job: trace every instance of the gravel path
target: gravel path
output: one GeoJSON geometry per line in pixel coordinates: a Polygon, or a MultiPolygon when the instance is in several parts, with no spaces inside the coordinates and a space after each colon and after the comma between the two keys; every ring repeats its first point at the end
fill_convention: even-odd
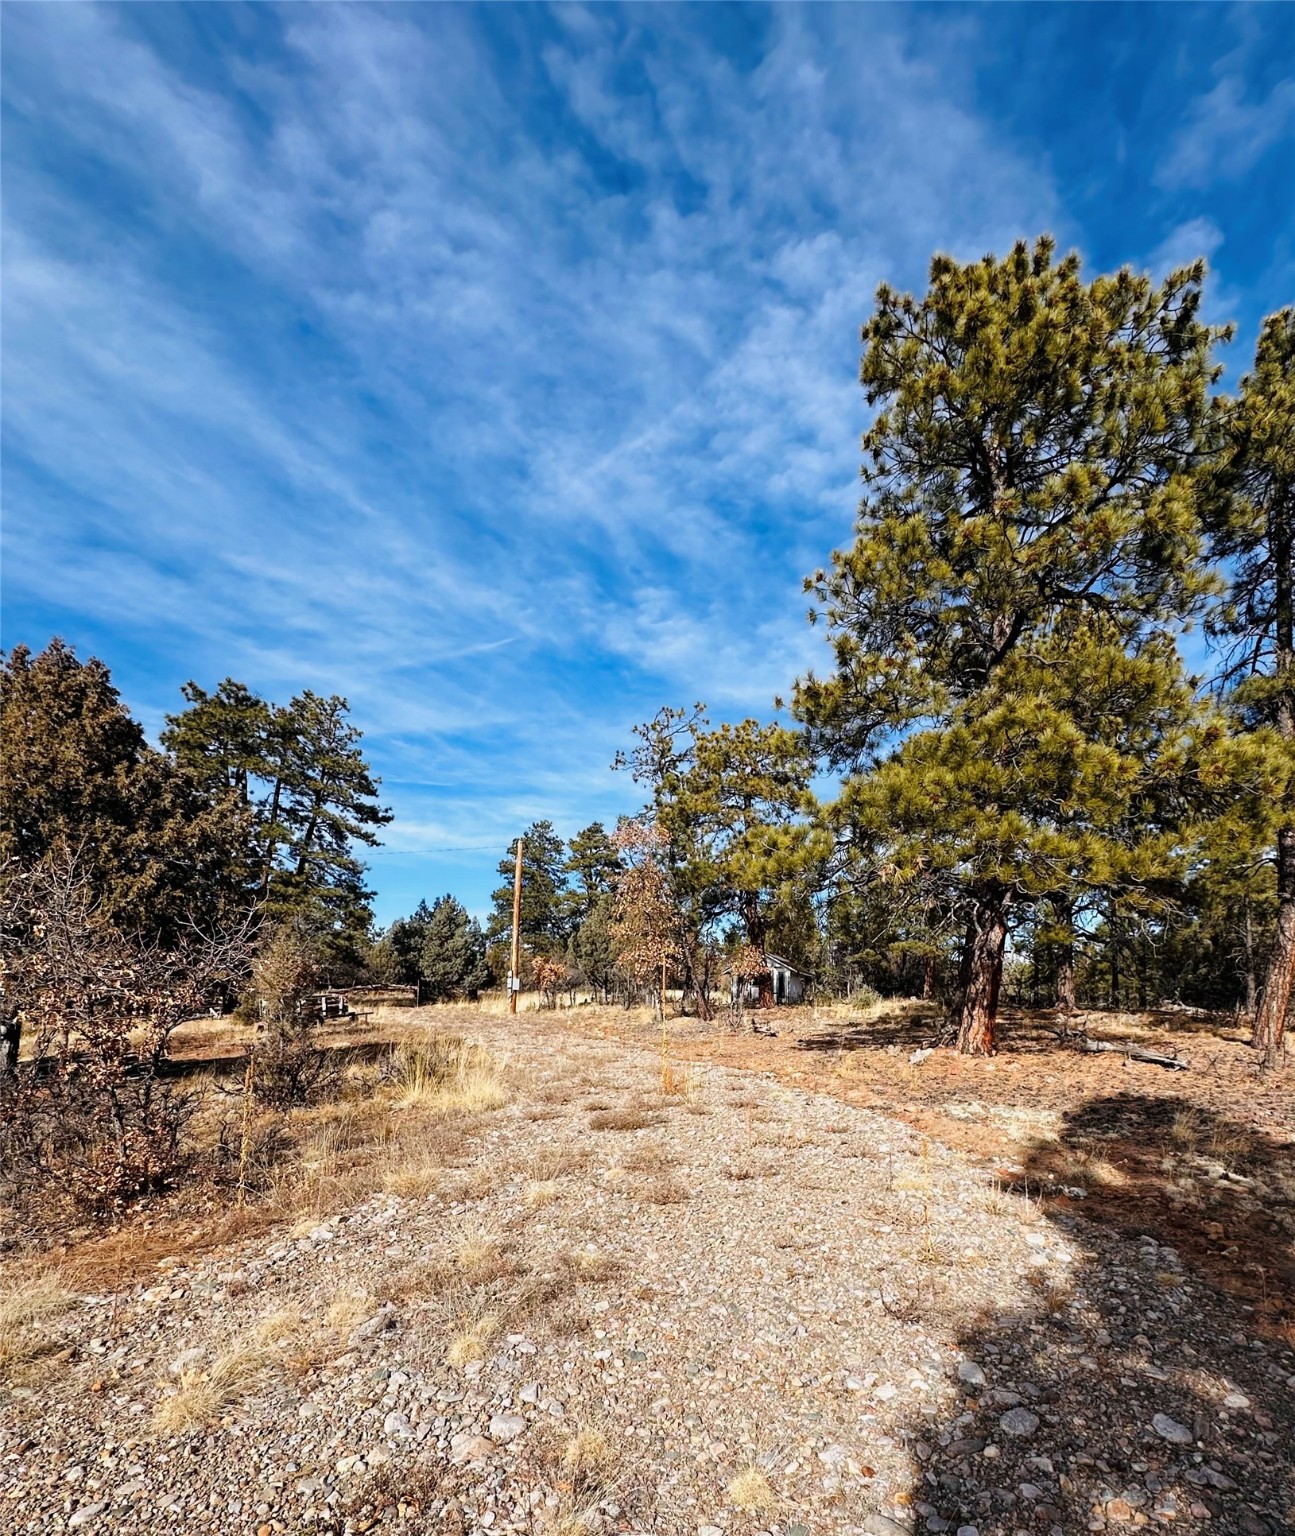
{"type": "Polygon", "coordinates": [[[1295,1355],[1150,1240],[1126,1242],[994,1190],[961,1156],[880,1115],[724,1068],[697,1070],[686,1093],[662,1097],[658,1063],[605,1042],[565,1036],[557,1020],[466,1015],[473,1036],[509,1059],[510,1102],[469,1122],[437,1190],[406,1199],[379,1195],[324,1223],[191,1261],[177,1254],[147,1287],[82,1299],[66,1320],[65,1357],[0,1398],[0,1531],[224,1532],[393,1531],[430,1533],[647,1532],[731,1536],[947,1531],[1068,1533],[1161,1524],[1192,1531],[1278,1533],[1295,1523],[1295,1355]],[[209,1423],[182,1424],[185,1403],[215,1394],[209,1423]]]}

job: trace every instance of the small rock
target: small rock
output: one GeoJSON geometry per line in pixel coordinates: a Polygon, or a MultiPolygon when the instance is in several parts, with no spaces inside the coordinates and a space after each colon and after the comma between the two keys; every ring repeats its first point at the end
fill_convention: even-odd
{"type": "Polygon", "coordinates": [[[172,1360],[168,1368],[168,1374],[177,1377],[186,1370],[194,1366],[204,1358],[205,1352],[201,1347],[192,1347],[183,1351],[172,1360]]]}
{"type": "Polygon", "coordinates": [[[965,1384],[976,1386],[984,1385],[986,1381],[985,1374],[981,1366],[971,1360],[962,1360],[958,1367],[958,1379],[965,1384]]]}
{"type": "Polygon", "coordinates": [[[392,1438],[409,1438],[413,1433],[409,1418],[402,1412],[394,1411],[386,1415],[383,1426],[383,1431],[386,1436],[392,1438]]]}
{"type": "Polygon", "coordinates": [[[876,1388],[874,1394],[877,1400],[885,1402],[892,1400],[896,1395],[898,1390],[893,1384],[887,1383],[876,1388]]]}
{"type": "Polygon", "coordinates": [[[519,1392],[519,1398],[521,1402],[529,1404],[537,1404],[540,1400],[543,1391],[538,1383],[526,1383],[519,1392]]]}
{"type": "Polygon", "coordinates": [[[1248,1409],[1251,1405],[1250,1400],[1244,1395],[1238,1392],[1233,1392],[1226,1395],[1224,1399],[1224,1406],[1230,1409],[1248,1409]]]}
{"type": "Polygon", "coordinates": [[[956,1459],[976,1454],[984,1449],[985,1443],[982,1437],[967,1437],[952,1441],[947,1448],[947,1454],[950,1459],[956,1459]]]}
{"type": "Polygon", "coordinates": [[[1237,1518],[1238,1528],[1247,1536],[1272,1536],[1272,1528],[1268,1522],[1244,1506],[1238,1513],[1237,1518]]]}
{"type": "Polygon", "coordinates": [[[451,1460],[461,1463],[469,1463],[486,1459],[495,1449],[494,1443],[485,1437],[467,1432],[452,1436],[450,1443],[451,1460]]]}
{"type": "Polygon", "coordinates": [[[399,1326],[399,1317],[393,1303],[387,1302],[372,1316],[357,1327],[350,1336],[348,1342],[351,1346],[395,1329],[399,1326]]]}
{"type": "Polygon", "coordinates": [[[101,1501],[80,1507],[68,1520],[68,1528],[77,1528],[90,1523],[104,1510],[105,1506],[101,1501]]]}
{"type": "Polygon", "coordinates": [[[999,1421],[1000,1426],[1005,1433],[1020,1437],[1029,1436],[1037,1430],[1040,1421],[1037,1415],[1022,1407],[1014,1407],[1002,1416],[999,1421]]]}
{"type": "Polygon", "coordinates": [[[1104,1513],[1106,1518],[1122,1522],[1126,1522],[1132,1520],[1134,1512],[1132,1506],[1125,1500],[1118,1497],[1107,1502],[1104,1507],[1104,1513]]]}
{"type": "Polygon", "coordinates": [[[1171,1443],[1181,1445],[1192,1444],[1193,1436],[1190,1429],[1166,1415],[1158,1413],[1153,1417],[1151,1426],[1157,1435],[1171,1443]]]}
{"type": "Polygon", "coordinates": [[[520,1415],[496,1414],[489,1422],[488,1433],[491,1440],[498,1444],[507,1444],[514,1440],[526,1430],[526,1419],[520,1415]]]}
{"type": "Polygon", "coordinates": [[[861,1529],[869,1536],[912,1536],[910,1527],[885,1515],[874,1513],[865,1518],[861,1529]]]}

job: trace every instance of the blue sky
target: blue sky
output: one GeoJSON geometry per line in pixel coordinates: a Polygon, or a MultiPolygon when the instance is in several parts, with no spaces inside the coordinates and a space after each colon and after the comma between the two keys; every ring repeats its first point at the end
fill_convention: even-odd
{"type": "Polygon", "coordinates": [[[634,787],[608,767],[632,725],[664,704],[707,700],[716,718],[761,714],[819,655],[800,580],[850,535],[864,407],[857,385],[858,330],[879,280],[916,288],[935,248],[969,259],[1046,228],[1098,269],[1210,257],[1210,313],[1238,321],[1230,374],[1243,369],[1261,316],[1295,295],[1295,6],[824,7],[108,6],[6,4],[3,8],[3,638],[39,646],[54,632],[108,661],[130,707],[156,732],[186,677],[211,685],[228,673],[280,701],[302,686],[348,695],[397,818],[371,868],[382,921],[448,889],[483,911],[502,850],[529,819],[549,815],[565,834],[635,806],[634,787]]]}

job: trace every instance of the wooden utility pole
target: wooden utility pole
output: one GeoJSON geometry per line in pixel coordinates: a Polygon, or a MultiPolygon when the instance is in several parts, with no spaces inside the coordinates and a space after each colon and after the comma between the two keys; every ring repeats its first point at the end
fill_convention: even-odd
{"type": "Polygon", "coordinates": [[[518,993],[520,986],[520,912],[522,877],[523,840],[520,836],[517,840],[514,887],[512,941],[509,1008],[510,1013],[516,1014],[518,1003],[518,993]]]}

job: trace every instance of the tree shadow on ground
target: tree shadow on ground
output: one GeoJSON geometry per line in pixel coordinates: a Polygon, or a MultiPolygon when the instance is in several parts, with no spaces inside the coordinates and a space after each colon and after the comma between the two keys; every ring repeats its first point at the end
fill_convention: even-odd
{"type": "MultiPolygon", "coordinates": [[[[208,1077],[241,1077],[246,1067],[246,1043],[240,1042],[227,1049],[199,1054],[163,1057],[156,1068],[159,1077],[175,1080],[208,1077]]],[[[385,1061],[392,1055],[393,1043],[389,1040],[371,1040],[358,1042],[322,1043],[315,1047],[315,1054],[328,1063],[330,1071],[341,1072],[352,1066],[371,1066],[385,1061]]]]}
{"type": "Polygon", "coordinates": [[[1174,1247],[1190,1265],[1257,1308],[1261,1317],[1275,1325],[1295,1318],[1295,1147],[1183,1098],[1122,1093],[1092,1099],[1064,1115],[1057,1138],[1036,1143],[1030,1153],[1025,1178],[1045,1186],[1087,1190],[1082,1211],[1133,1235],[1145,1233],[1174,1247]]]}
{"type": "Polygon", "coordinates": [[[798,1049],[833,1053],[843,1051],[884,1050],[892,1047],[915,1048],[931,1045],[936,1032],[939,1015],[932,1009],[921,1012],[885,1011],[867,1020],[853,1021],[825,1028],[820,1032],[802,1036],[795,1041],[798,1049]]]}
{"type": "MultiPolygon", "coordinates": [[[[1237,1039],[1238,1031],[1231,1015],[1200,1015],[1175,1011],[1145,1011],[1134,1016],[1095,1009],[1068,1015],[1052,1009],[1028,1009],[1005,1005],[999,1008],[996,1032],[996,1054],[1008,1057],[1053,1053],[1063,1048],[1063,1038],[1076,1032],[1093,1032],[1095,1038],[1123,1037],[1131,1032],[1143,1038],[1149,1034],[1169,1040],[1185,1035],[1198,1039],[1237,1039]]],[[[879,1051],[898,1047],[913,1049],[936,1044],[944,1014],[934,1003],[906,1009],[886,1009],[872,1017],[830,1025],[796,1040],[800,1049],[823,1052],[879,1051]]]]}
{"type": "MultiPolygon", "coordinates": [[[[1002,1196],[1020,1202],[1025,1246],[1013,1290],[992,1313],[979,1316],[958,1335],[960,1412],[912,1422],[906,1436],[916,1469],[909,1499],[867,1529],[976,1530],[981,1536],[1133,1529],[1147,1525],[1239,1536],[1275,1536],[1295,1523],[1295,1334],[1288,1320],[1214,1288],[1180,1253],[1139,1223],[1141,1236],[1112,1232],[1087,1221],[1064,1201],[1041,1205],[1021,1195],[1002,1196]]],[[[1066,1154],[1090,1155],[1094,1139],[1109,1150],[1135,1142],[1174,1113],[1172,1104],[1122,1095],[1084,1103],[1068,1115],[1060,1137],[1038,1143],[1027,1160],[1023,1183],[1038,1190],[1062,1171],[1066,1154]]],[[[1250,1169],[1271,1174],[1289,1150],[1192,1107],[1194,1145],[1242,1145],[1250,1169]]],[[[1149,1159],[1128,1158],[1121,1169],[1131,1210],[1146,1211],[1167,1200],[1167,1174],[1149,1159]]],[[[1227,1228],[1239,1219],[1234,1192],[1225,1188],[1216,1199],[1188,1213],[1227,1228]]]]}

